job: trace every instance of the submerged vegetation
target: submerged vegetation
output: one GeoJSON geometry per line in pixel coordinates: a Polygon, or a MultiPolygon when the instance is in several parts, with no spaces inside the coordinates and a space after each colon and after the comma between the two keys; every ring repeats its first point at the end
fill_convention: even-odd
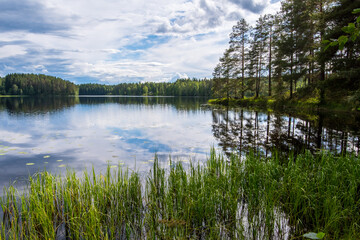
{"type": "MultiPolygon", "coordinates": [[[[233,154],[228,160],[212,151],[206,163],[185,167],[181,164],[172,162],[169,169],[162,169],[156,157],[153,167],[144,179],[136,172],[108,167],[105,173],[97,175],[85,171],[81,178],[69,169],[65,177],[55,176],[45,171],[30,178],[28,190],[23,194],[19,194],[14,187],[7,188],[0,202],[3,215],[0,225],[0,239],[51,239],[68,237],[72,239],[181,239],[276,239],[301,238],[307,232],[325,232],[325,239],[358,239],[360,235],[360,178],[360,160],[354,156],[341,157],[323,153],[316,155],[307,153],[286,159],[279,158],[275,153],[271,159],[260,158],[252,154],[241,160],[233,154]]],[[[313,233],[304,236],[314,236],[313,233]]]]}

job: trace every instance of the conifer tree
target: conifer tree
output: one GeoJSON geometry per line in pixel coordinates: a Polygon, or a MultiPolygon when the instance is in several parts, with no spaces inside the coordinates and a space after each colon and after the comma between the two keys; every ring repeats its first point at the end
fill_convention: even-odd
{"type": "Polygon", "coordinates": [[[234,79],[237,79],[239,74],[240,74],[241,84],[241,96],[242,100],[244,98],[245,88],[245,65],[247,50],[245,46],[249,41],[249,26],[245,19],[240,19],[237,23],[232,29],[232,33],[230,35],[230,48],[234,53],[234,61],[236,61],[235,66],[236,67],[234,79]]]}

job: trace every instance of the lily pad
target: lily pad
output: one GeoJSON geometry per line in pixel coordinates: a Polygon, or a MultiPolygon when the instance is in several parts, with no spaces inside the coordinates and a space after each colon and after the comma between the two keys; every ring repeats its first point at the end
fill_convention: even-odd
{"type": "Polygon", "coordinates": [[[62,162],[64,160],[57,160],[57,162],[62,162]]]}
{"type": "Polygon", "coordinates": [[[30,153],[27,152],[17,152],[20,154],[24,154],[25,155],[30,153]]]}
{"type": "Polygon", "coordinates": [[[42,158],[46,158],[45,159],[50,157],[50,155],[47,155],[42,158]]]}
{"type": "Polygon", "coordinates": [[[323,239],[325,235],[325,233],[321,232],[318,233],[310,232],[303,235],[303,237],[310,239],[323,239]]]}
{"type": "Polygon", "coordinates": [[[114,165],[111,165],[110,168],[116,168],[118,166],[114,165]]]}
{"type": "Polygon", "coordinates": [[[57,166],[61,168],[66,167],[66,165],[64,164],[57,166]]]}
{"type": "Polygon", "coordinates": [[[36,164],[35,163],[26,163],[27,166],[31,166],[36,164]]]}

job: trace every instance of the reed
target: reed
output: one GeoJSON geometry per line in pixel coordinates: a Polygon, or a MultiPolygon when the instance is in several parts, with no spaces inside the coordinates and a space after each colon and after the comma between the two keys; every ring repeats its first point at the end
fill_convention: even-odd
{"type": "Polygon", "coordinates": [[[161,167],[156,156],[153,166],[147,175],[141,176],[137,173],[120,167],[113,169],[109,166],[104,173],[95,174],[95,170],[86,171],[79,177],[71,170],[67,170],[66,176],[56,176],[46,171],[40,172],[29,178],[29,185],[26,193],[19,194],[15,188],[11,186],[5,189],[0,204],[3,213],[0,222],[0,240],[5,239],[285,239],[302,238],[302,234],[309,232],[325,232],[325,239],[360,239],[360,164],[357,156],[335,156],[326,152],[315,156],[307,152],[294,158],[284,159],[275,154],[268,160],[252,154],[241,160],[236,155],[226,158],[212,150],[209,158],[205,163],[192,164],[186,167],[179,163],[172,162],[169,168],[165,169],[161,167]]]}

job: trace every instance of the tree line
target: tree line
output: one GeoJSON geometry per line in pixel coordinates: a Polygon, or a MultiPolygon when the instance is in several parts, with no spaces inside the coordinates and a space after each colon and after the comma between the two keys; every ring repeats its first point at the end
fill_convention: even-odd
{"type": "Polygon", "coordinates": [[[49,76],[41,74],[19,74],[15,73],[6,75],[5,78],[0,78],[0,94],[5,95],[78,95],[78,87],[74,83],[62,79],[57,77],[49,76]]]}
{"type": "Polygon", "coordinates": [[[163,82],[157,83],[153,82],[137,83],[124,83],[113,85],[97,84],[93,83],[76,85],[68,81],[56,77],[39,74],[9,74],[3,78],[0,77],[0,95],[82,95],[115,95],[158,96],[211,96],[212,92],[212,80],[204,79],[179,79],[175,82],[171,83],[163,82]]]}
{"type": "Polygon", "coordinates": [[[79,94],[82,95],[133,95],[142,96],[140,95],[149,96],[211,96],[212,92],[212,81],[207,79],[202,79],[202,80],[193,78],[195,79],[179,79],[175,82],[171,83],[167,82],[161,82],[157,83],[153,82],[137,83],[121,83],[117,85],[89,84],[83,84],[79,85],[79,94]]]}
{"type": "Polygon", "coordinates": [[[360,89],[359,79],[360,69],[360,48],[359,39],[353,36],[359,33],[358,28],[360,20],[355,13],[360,11],[352,11],[360,7],[360,0],[284,0],[281,4],[281,9],[277,14],[260,16],[255,25],[251,27],[244,18],[240,20],[234,25],[230,36],[229,45],[213,71],[213,92],[218,97],[231,97],[238,98],[268,96],[277,98],[292,98],[300,88],[308,90],[307,93],[316,93],[322,103],[325,98],[325,94],[329,94],[340,89],[345,90],[349,93],[357,93],[360,101],[360,91],[353,91],[360,89]],[[343,37],[347,33],[352,33],[351,37],[343,37]]]}

